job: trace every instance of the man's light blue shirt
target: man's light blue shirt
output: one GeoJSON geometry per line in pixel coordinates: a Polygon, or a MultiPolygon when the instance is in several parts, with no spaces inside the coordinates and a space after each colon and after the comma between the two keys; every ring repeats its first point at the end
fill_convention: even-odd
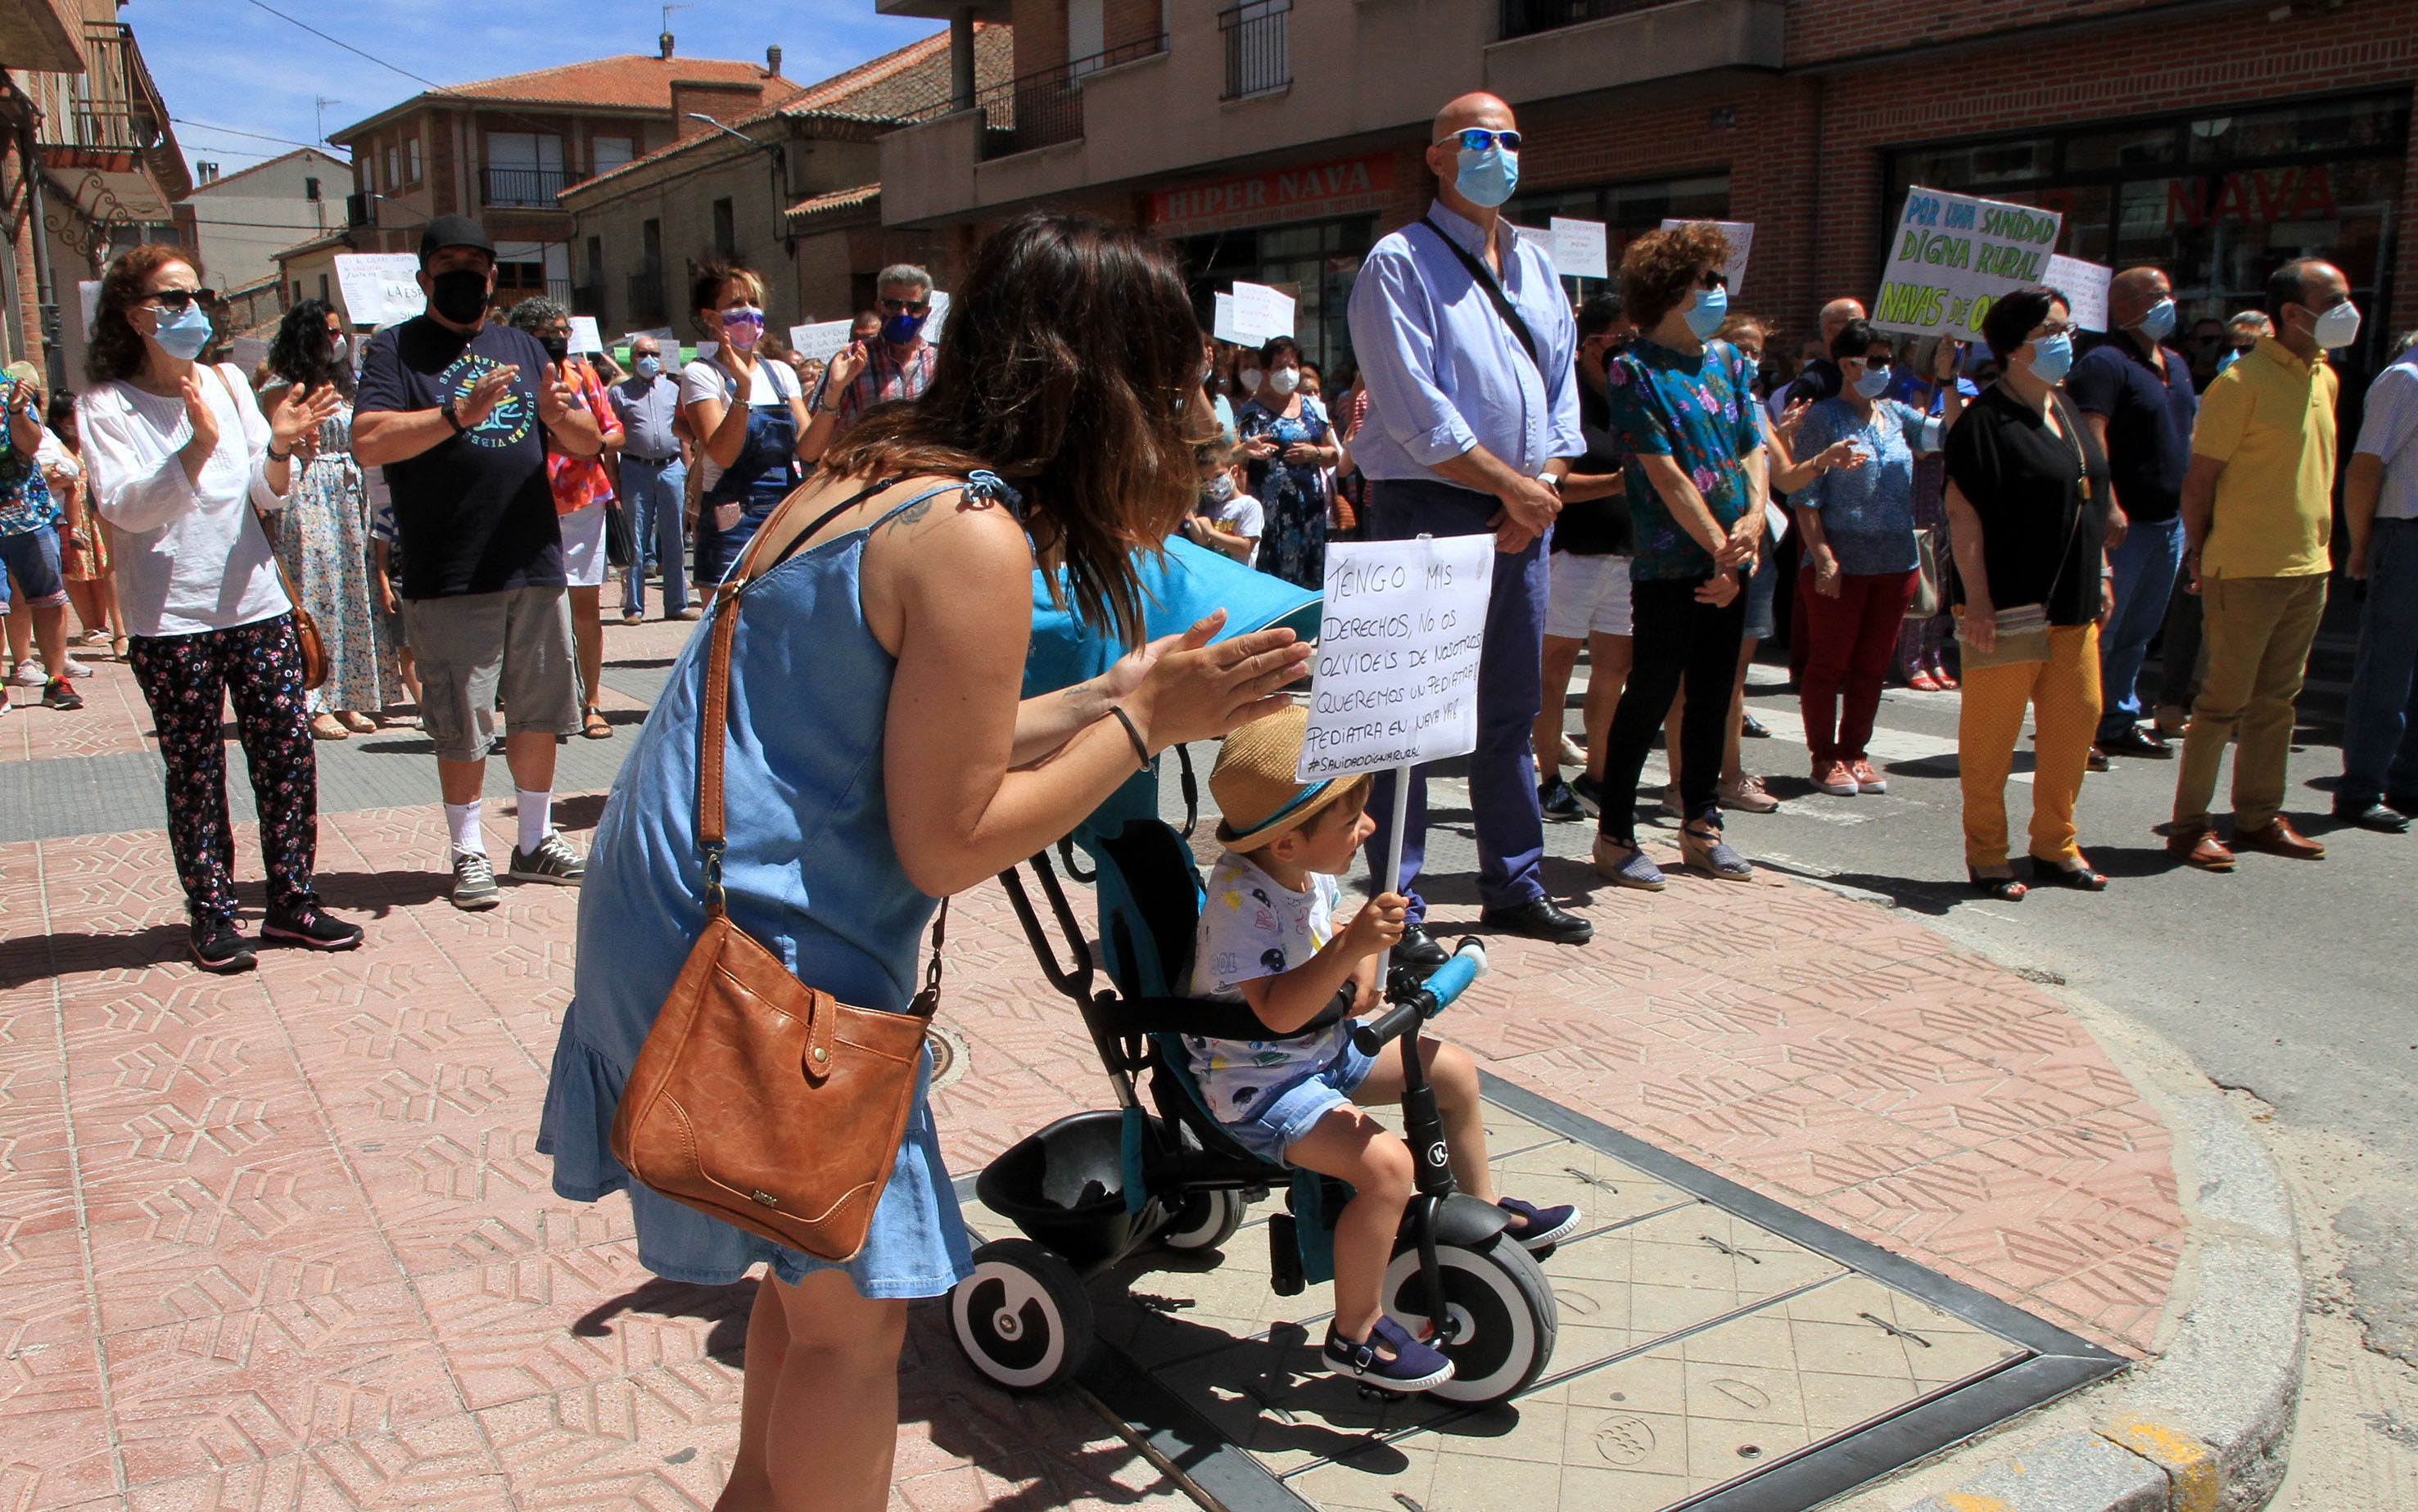
{"type": "Polygon", "coordinates": [[[678,416],[679,385],[669,374],[660,374],[651,380],[633,374],[607,389],[607,401],[624,430],[623,453],[643,458],[678,460],[681,448],[672,426],[678,416]]]}
{"type": "MultiPolygon", "coordinates": [[[[1584,454],[1574,362],[1577,340],[1572,312],[1546,252],[1498,220],[1496,233],[1505,293],[1538,344],[1538,361],[1534,363],[1468,269],[1427,227],[1415,222],[1379,240],[1360,268],[1348,309],[1354,351],[1370,398],[1368,419],[1352,449],[1354,462],[1370,480],[1444,480],[1433,467],[1479,445],[1520,472],[1535,476],[1552,460],[1584,454]]],[[[1437,202],[1427,214],[1450,237],[1482,262],[1482,235],[1474,223],[1437,202]]]]}
{"type": "Polygon", "coordinates": [[[2353,452],[2377,456],[2384,464],[2384,479],[2375,517],[2380,519],[2418,520],[2418,352],[2411,353],[2382,369],[2364,399],[2364,420],[2353,452]]]}

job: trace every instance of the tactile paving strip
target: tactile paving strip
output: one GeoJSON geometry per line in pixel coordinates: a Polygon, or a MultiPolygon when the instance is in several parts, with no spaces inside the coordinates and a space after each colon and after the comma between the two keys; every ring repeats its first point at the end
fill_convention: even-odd
{"type": "MultiPolygon", "coordinates": [[[[1143,1251],[1092,1283],[1102,1345],[1085,1379],[1093,1392],[1230,1512],[1309,1507],[1392,1512],[1579,1512],[1798,1510],[2120,1367],[2120,1358],[2027,1314],[1491,1077],[1487,1127],[1499,1189],[1539,1203],[1578,1202],[1586,1224],[1543,1262],[1559,1306],[1558,1345],[1546,1375],[1514,1401],[1477,1413],[1423,1397],[1374,1404],[1318,1366],[1330,1293],[1324,1286],[1287,1299],[1269,1287],[1264,1220],[1282,1197],[1263,1201],[1220,1254],[1143,1251]]],[[[986,1239],[1014,1232],[1012,1224],[973,1203],[967,1220],[986,1239]]]]}

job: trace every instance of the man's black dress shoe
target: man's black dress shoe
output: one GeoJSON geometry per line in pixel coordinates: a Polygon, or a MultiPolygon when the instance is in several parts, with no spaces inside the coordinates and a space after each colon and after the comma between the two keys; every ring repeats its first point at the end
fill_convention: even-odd
{"type": "Polygon", "coordinates": [[[1555,943],[1575,945],[1586,943],[1592,939],[1593,927],[1589,922],[1559,909],[1550,899],[1540,895],[1517,905],[1482,910],[1481,923],[1491,928],[1555,943]]]}
{"type": "Polygon", "coordinates": [[[1422,972],[1431,971],[1443,965],[1450,958],[1450,953],[1429,935],[1421,925],[1413,924],[1406,928],[1401,938],[1392,948],[1392,962],[1422,972]]]}
{"type": "Polygon", "coordinates": [[[2333,810],[2334,817],[2360,828],[2384,833],[2407,833],[2410,828],[2411,819],[2403,813],[2380,802],[2359,807],[2338,804],[2333,810]]]}
{"type": "Polygon", "coordinates": [[[2098,749],[2111,756],[2133,756],[2158,759],[2172,758],[2173,746],[2151,731],[2134,725],[2113,738],[2096,742],[2098,749]]]}

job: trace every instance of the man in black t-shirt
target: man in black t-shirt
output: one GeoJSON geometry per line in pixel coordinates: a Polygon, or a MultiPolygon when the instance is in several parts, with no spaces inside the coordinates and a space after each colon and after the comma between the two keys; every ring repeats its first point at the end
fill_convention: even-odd
{"type": "Polygon", "coordinates": [[[1586,453],[1572,461],[1560,487],[1564,509],[1554,523],[1542,650],[1542,698],[1534,733],[1540,813],[1552,819],[1578,819],[1599,788],[1605,739],[1630,663],[1632,641],[1630,601],[1630,526],[1622,470],[1626,462],[1614,444],[1605,383],[1606,362],[1636,335],[1618,294],[1605,293],[1589,298],[1578,311],[1578,396],[1586,453]],[[1590,678],[1582,719],[1589,741],[1575,786],[1561,779],[1567,693],[1582,647],[1590,650],[1590,678]]]}
{"type": "Polygon", "coordinates": [[[482,226],[466,217],[442,216],[423,230],[418,281],[428,298],[427,313],[372,338],[359,384],[351,439],[359,463],[383,467],[405,561],[403,620],[422,689],[422,721],[436,747],[451,839],[456,907],[484,909],[498,900],[480,820],[488,721],[501,695],[508,720],[506,753],[517,793],[519,835],[507,875],[520,879],[575,885],[585,863],[549,823],[557,737],[579,730],[583,699],[574,664],[560,542],[546,465],[547,443],[573,456],[596,456],[603,448],[596,419],[575,404],[566,374],[531,335],[486,321],[495,281],[495,251],[482,226]]]}

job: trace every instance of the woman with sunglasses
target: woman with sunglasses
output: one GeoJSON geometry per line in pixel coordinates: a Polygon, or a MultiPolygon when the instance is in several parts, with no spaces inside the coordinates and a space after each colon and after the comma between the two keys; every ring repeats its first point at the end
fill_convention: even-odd
{"type": "Polygon", "coordinates": [[[2031,879],[2096,892],[2107,885],[2078,849],[2074,814],[2101,711],[2097,626],[2113,603],[2104,544],[2111,497],[2108,461],[2060,386],[2072,363],[2073,322],[2065,298],[2044,287],[2004,295],[1984,314],[1982,333],[2005,371],[1966,411],[1945,446],[1958,638],[1965,650],[1958,739],[1966,858],[1974,890],[2005,902],[2022,898],[2028,890],[2009,863],[2005,787],[2028,708],[2037,729],[2030,844],[2031,879]],[[2001,648],[2001,633],[2026,625],[2001,648]]]}
{"type": "Polygon", "coordinates": [[[1804,732],[1812,753],[1812,783],[1817,791],[1837,796],[1886,792],[1886,779],[1871,766],[1867,752],[1891,653],[1917,587],[1919,557],[1914,529],[1914,470],[1917,453],[1935,452],[1963,409],[1951,387],[1943,419],[1935,420],[1911,405],[1885,397],[1892,380],[1889,341],[1859,317],[1847,322],[1830,343],[1830,355],[1841,370],[1841,393],[1814,405],[1800,427],[1798,445],[1818,453],[1843,440],[1861,453],[1861,466],[1817,471],[1793,500],[1813,579],[1806,613],[1809,642],[1799,695],[1804,732]]]}
{"type": "Polygon", "coordinates": [[[188,904],[192,957],[205,971],[236,972],[254,966],[253,945],[237,931],[221,708],[231,697],[252,782],[269,895],[262,938],[322,951],[357,947],[362,930],[327,916],[312,888],[315,855],[315,764],[291,603],[279,584],[268,535],[253,512],[280,512],[296,479],[296,446],[338,414],[342,400],[332,387],[291,387],[266,418],[240,372],[228,363],[206,368],[193,361],[213,335],[196,266],[173,246],[149,243],[119,254],[101,278],[86,365],[93,384],[78,404],[94,504],[114,527],[120,604],[130,634],[129,662],[151,710],[163,756],[170,845],[188,904]]]}
{"type": "Polygon", "coordinates": [[[710,263],[700,268],[692,285],[695,318],[715,349],[687,365],[682,374],[680,403],[693,434],[704,438],[696,469],[703,486],[695,536],[696,582],[709,595],[761,524],[795,483],[794,459],[808,427],[808,413],[793,370],[758,351],[765,330],[764,286],[757,272],[735,265],[710,263]]]}

